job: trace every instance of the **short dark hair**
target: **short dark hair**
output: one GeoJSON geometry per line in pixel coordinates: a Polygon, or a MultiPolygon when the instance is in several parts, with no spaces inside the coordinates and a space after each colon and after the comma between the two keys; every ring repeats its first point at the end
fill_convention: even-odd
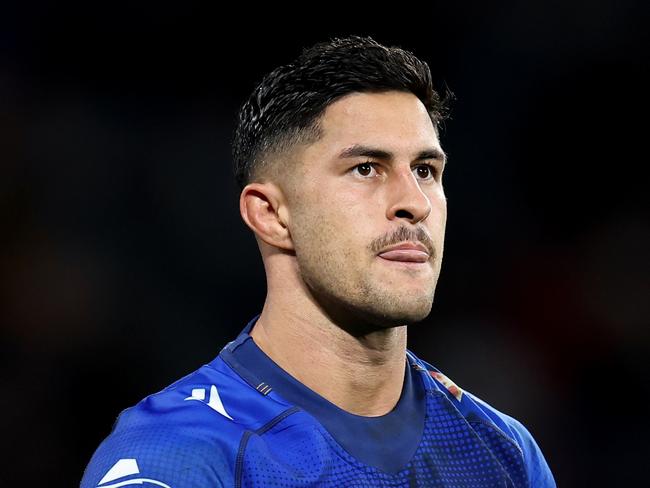
{"type": "Polygon", "coordinates": [[[313,143],[321,137],[319,121],[326,107],[339,98],[353,92],[382,92],[395,90],[409,92],[418,97],[427,110],[437,133],[439,124],[447,115],[447,103],[450,91],[443,100],[433,88],[429,66],[410,52],[397,47],[385,47],[369,37],[352,35],[344,38],[335,38],[303,49],[301,55],[293,62],[276,68],[264,77],[240,108],[237,123],[232,139],[232,151],[235,179],[241,189],[253,179],[266,160],[284,152],[299,143],[313,143]]]}

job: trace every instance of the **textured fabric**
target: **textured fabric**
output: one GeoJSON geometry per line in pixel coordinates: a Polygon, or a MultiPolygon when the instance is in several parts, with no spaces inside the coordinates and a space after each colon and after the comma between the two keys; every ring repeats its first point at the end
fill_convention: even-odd
{"type": "Polygon", "coordinates": [[[393,411],[382,417],[365,418],[344,412],[285,373],[255,346],[249,334],[257,315],[235,340],[227,344],[213,361],[121,413],[111,432],[98,448],[86,469],[81,488],[113,488],[133,486],[159,486],[171,488],[208,487],[488,487],[556,487],[553,477],[539,447],[529,432],[521,423],[460,388],[436,368],[407,351],[405,381],[402,396],[393,411]],[[352,428],[354,435],[345,435],[352,428]]]}

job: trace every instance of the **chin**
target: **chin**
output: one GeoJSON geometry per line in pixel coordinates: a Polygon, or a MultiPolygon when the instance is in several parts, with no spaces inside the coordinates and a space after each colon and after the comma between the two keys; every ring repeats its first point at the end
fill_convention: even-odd
{"type": "Polygon", "coordinates": [[[400,315],[400,320],[404,323],[412,323],[419,322],[423,320],[430,314],[432,307],[430,304],[429,306],[403,311],[400,315]]]}
{"type": "Polygon", "coordinates": [[[392,327],[405,325],[422,321],[430,314],[432,307],[432,301],[427,297],[421,300],[405,302],[403,300],[397,303],[393,302],[392,304],[390,300],[375,303],[373,309],[366,312],[376,317],[379,323],[385,327],[392,327]],[[377,307],[378,303],[382,305],[377,307]]]}
{"type": "Polygon", "coordinates": [[[369,293],[360,295],[356,294],[355,299],[350,294],[342,296],[320,295],[318,301],[328,315],[338,326],[354,336],[360,336],[383,329],[398,327],[422,321],[429,315],[432,307],[432,295],[421,295],[415,297],[411,294],[401,295],[373,293],[368,289],[369,293]],[[405,300],[405,296],[409,297],[409,300],[405,300]]]}

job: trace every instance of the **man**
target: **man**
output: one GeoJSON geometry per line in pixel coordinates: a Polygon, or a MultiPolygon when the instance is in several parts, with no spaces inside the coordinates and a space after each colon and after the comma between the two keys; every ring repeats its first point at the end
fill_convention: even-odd
{"type": "Polygon", "coordinates": [[[174,488],[197,487],[552,487],[556,483],[538,446],[524,425],[455,385],[437,369],[407,350],[407,324],[422,320],[430,313],[441,264],[446,220],[446,200],[441,182],[446,160],[436,130],[446,107],[432,87],[428,65],[402,49],[384,47],[368,37],[353,36],[314,45],[294,62],[270,72],[242,106],[232,144],[242,217],[256,236],[267,276],[267,296],[262,310],[213,361],[121,413],[110,435],[98,448],[86,470],[81,487],[103,488],[147,484],[174,488]]]}

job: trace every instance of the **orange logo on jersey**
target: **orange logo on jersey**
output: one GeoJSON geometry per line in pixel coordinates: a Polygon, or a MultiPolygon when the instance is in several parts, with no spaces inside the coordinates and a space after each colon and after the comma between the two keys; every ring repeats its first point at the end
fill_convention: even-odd
{"type": "Polygon", "coordinates": [[[456,384],[443,374],[436,371],[429,371],[430,375],[444,385],[451,394],[460,402],[463,394],[463,390],[456,385],[456,384]]]}

